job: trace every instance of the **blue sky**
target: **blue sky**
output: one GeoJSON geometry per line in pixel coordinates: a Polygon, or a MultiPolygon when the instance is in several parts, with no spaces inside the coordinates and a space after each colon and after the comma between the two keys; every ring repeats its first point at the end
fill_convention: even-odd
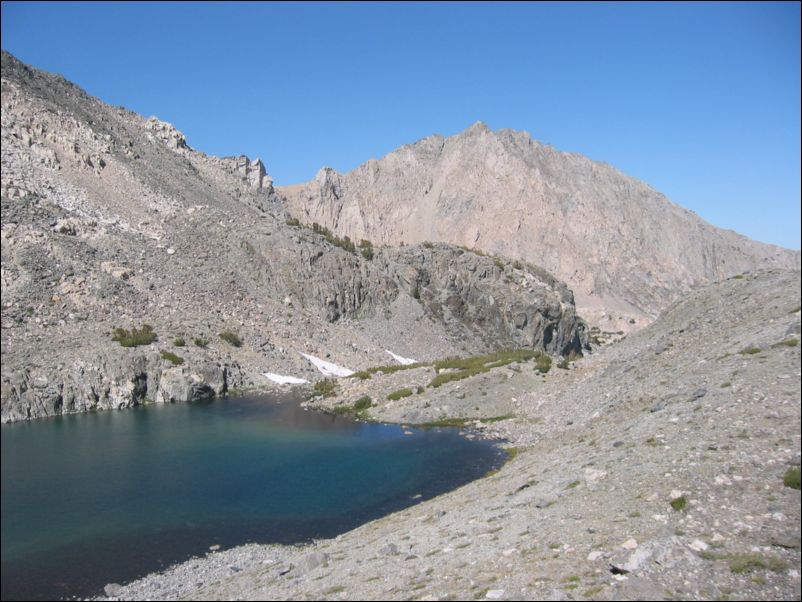
{"type": "Polygon", "coordinates": [[[343,172],[432,133],[452,135],[480,119],[493,128],[525,129],[542,142],[606,162],[647,183],[717,226],[734,229],[755,239],[800,249],[800,3],[493,4],[177,3],[50,3],[2,2],[2,47],[33,66],[64,75],[103,101],[167,120],[184,132],[192,146],[209,154],[261,156],[278,184],[307,181],[325,164],[343,172]]]}

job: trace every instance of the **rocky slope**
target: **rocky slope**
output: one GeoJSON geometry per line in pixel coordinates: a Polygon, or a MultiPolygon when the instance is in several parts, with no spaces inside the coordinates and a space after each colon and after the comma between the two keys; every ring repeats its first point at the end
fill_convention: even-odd
{"type": "Polygon", "coordinates": [[[491,258],[446,245],[393,248],[349,248],[345,241],[289,223],[261,161],[243,157],[215,158],[193,150],[180,132],[167,123],[103,104],[64,79],[29,68],[4,51],[2,58],[2,231],[2,421],[10,421],[86,410],[123,407],[147,401],[180,401],[212,396],[234,389],[269,385],[266,371],[314,380],[322,376],[299,352],[323,357],[354,370],[389,361],[385,348],[408,357],[430,359],[506,346],[533,346],[557,354],[578,351],[585,343],[584,323],[576,317],[571,291],[538,267],[491,258]],[[138,328],[149,323],[158,339],[147,345],[125,348],[112,340],[113,330],[138,328]],[[228,330],[244,342],[237,348],[219,337],[228,330]]]}
{"type": "Polygon", "coordinates": [[[610,332],[642,327],[692,287],[751,270],[776,266],[800,269],[800,253],[752,241],[736,233],[715,228],[690,211],[676,205],[644,183],[623,174],[608,165],[537,143],[527,133],[508,130],[493,132],[479,122],[453,137],[432,136],[401,148],[378,160],[371,160],[345,175],[326,167],[308,184],[278,188],[290,212],[302,221],[320,223],[343,235],[388,244],[444,241],[538,264],[566,282],[576,295],[578,312],[592,324],[610,332]]]}
{"type": "MultiPolygon", "coordinates": [[[[120,599],[322,599],[509,600],[626,599],[800,599],[800,489],[785,485],[784,475],[800,466],[800,272],[772,270],[703,287],[668,309],[654,324],[573,364],[570,370],[551,369],[544,380],[524,365],[495,384],[486,382],[489,414],[496,411],[498,401],[516,409],[513,419],[479,426],[479,434],[505,437],[516,454],[498,473],[330,540],[299,548],[249,546],[212,554],[108,592],[120,599]]],[[[406,397],[423,411],[429,394],[406,397]]]]}

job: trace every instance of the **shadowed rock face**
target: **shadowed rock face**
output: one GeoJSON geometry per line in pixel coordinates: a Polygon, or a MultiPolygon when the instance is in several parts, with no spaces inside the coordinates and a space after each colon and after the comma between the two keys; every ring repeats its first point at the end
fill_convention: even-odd
{"type": "Polygon", "coordinates": [[[504,130],[493,132],[480,122],[454,137],[432,136],[401,148],[378,160],[371,160],[345,175],[326,167],[308,184],[277,188],[290,212],[303,222],[316,222],[353,239],[365,238],[384,244],[444,241],[538,264],[566,282],[576,295],[578,311],[592,323],[611,330],[637,328],[651,321],[658,313],[692,287],[758,268],[781,267],[800,268],[800,253],[750,240],[734,232],[715,228],[690,211],[676,205],[644,183],[623,174],[608,165],[542,145],[523,132],[504,130]]]}
{"type": "Polygon", "coordinates": [[[130,406],[148,400],[160,402],[185,401],[266,384],[265,371],[314,380],[320,376],[298,352],[303,351],[355,369],[387,363],[385,348],[422,360],[486,351],[498,347],[527,346],[564,354],[586,344],[585,324],[577,318],[570,290],[548,273],[534,266],[497,260],[447,245],[374,249],[371,259],[332,244],[320,233],[289,223],[262,161],[242,157],[216,158],[196,152],[173,125],[104,104],[63,79],[31,68],[2,53],[2,91],[2,420],[9,421],[69,412],[130,406]],[[148,345],[124,349],[110,338],[114,329],[151,325],[159,338],[148,345]],[[222,331],[233,331],[245,341],[236,348],[219,338],[222,331]],[[185,363],[175,366],[159,352],[177,354],[185,363]]]}

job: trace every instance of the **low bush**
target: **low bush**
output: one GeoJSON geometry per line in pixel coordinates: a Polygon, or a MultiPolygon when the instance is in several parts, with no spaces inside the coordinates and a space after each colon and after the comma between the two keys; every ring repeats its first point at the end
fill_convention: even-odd
{"type": "Polygon", "coordinates": [[[173,342],[174,346],[179,347],[184,347],[186,344],[185,340],[181,337],[176,337],[173,342]]]}
{"type": "Polygon", "coordinates": [[[684,495],[671,500],[670,504],[672,508],[676,511],[680,511],[684,509],[687,505],[687,499],[684,495]]]}
{"type": "Polygon", "coordinates": [[[784,485],[791,488],[795,489],[800,490],[800,466],[795,466],[788,469],[784,475],[783,480],[784,485]]]}
{"type": "Polygon", "coordinates": [[[368,396],[361,396],[354,404],[354,410],[358,411],[362,411],[371,407],[372,405],[372,399],[368,396]]]}
{"type": "Polygon", "coordinates": [[[235,347],[241,347],[243,343],[241,339],[236,333],[229,331],[225,331],[220,333],[220,338],[231,345],[235,347]]]}
{"type": "Polygon", "coordinates": [[[149,324],[144,324],[139,329],[133,328],[129,331],[122,328],[117,328],[113,331],[112,340],[119,342],[122,347],[131,347],[147,345],[152,343],[157,340],[157,336],[149,324]]]}
{"type": "Polygon", "coordinates": [[[755,570],[766,569],[776,572],[782,572],[787,568],[787,564],[782,560],[776,557],[764,556],[757,553],[747,553],[736,555],[730,558],[729,564],[731,572],[738,574],[747,573],[755,570]]]}
{"type": "Polygon", "coordinates": [[[388,394],[387,399],[393,401],[398,400],[405,397],[411,396],[413,393],[411,389],[407,388],[403,388],[388,394]]]}
{"type": "Polygon", "coordinates": [[[180,365],[184,363],[184,359],[181,357],[173,353],[168,351],[162,350],[160,353],[162,358],[169,361],[174,365],[180,365]]]}
{"type": "Polygon", "coordinates": [[[327,397],[334,394],[334,391],[336,387],[336,381],[333,379],[323,379],[314,383],[313,389],[316,395],[327,397]]]}
{"type": "Polygon", "coordinates": [[[193,342],[197,347],[202,348],[206,348],[209,342],[207,339],[201,338],[194,338],[193,342]]]}

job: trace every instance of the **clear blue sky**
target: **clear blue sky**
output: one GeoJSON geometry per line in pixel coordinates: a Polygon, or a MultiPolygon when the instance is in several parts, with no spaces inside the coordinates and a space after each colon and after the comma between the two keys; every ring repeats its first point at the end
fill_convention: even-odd
{"type": "Polygon", "coordinates": [[[436,4],[74,3],[2,2],[2,47],[33,66],[64,75],[102,100],[167,120],[185,133],[191,146],[214,155],[244,154],[261,157],[278,184],[310,180],[323,164],[344,171],[432,133],[455,134],[480,119],[493,128],[524,129],[543,142],[605,162],[646,182],[717,226],[734,229],[756,239],[800,249],[800,3],[565,4],[436,4]]]}

